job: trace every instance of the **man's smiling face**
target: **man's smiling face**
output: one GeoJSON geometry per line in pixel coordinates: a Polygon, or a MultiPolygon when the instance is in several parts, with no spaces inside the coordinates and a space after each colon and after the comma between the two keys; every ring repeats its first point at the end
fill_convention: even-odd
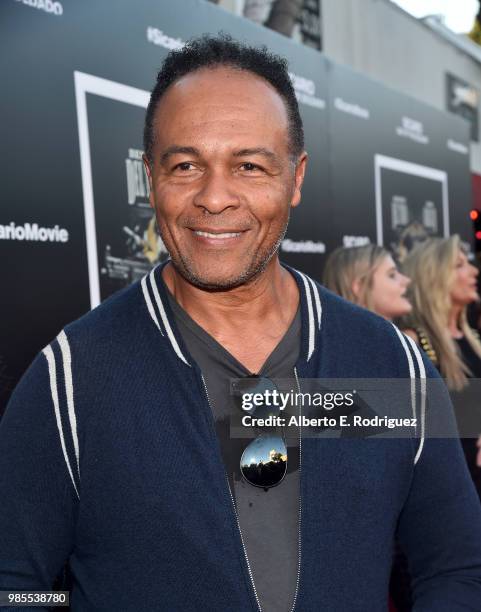
{"type": "Polygon", "coordinates": [[[283,99],[267,81],[249,72],[227,67],[218,67],[211,69],[200,69],[181,78],[170,86],[159,102],[156,110],[154,128],[155,136],[151,162],[147,167],[151,188],[150,202],[155,209],[159,230],[176,269],[187,280],[200,288],[227,289],[247,282],[263,270],[276,252],[287,226],[290,207],[298,205],[305,164],[305,155],[294,161],[290,151],[288,114],[283,99]]]}

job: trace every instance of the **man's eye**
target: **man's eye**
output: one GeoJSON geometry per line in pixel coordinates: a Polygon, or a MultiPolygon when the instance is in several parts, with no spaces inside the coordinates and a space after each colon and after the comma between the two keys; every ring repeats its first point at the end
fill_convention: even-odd
{"type": "Polygon", "coordinates": [[[242,164],[241,168],[249,172],[256,171],[256,170],[261,171],[262,169],[258,166],[257,165],[250,162],[246,162],[242,164]]]}
{"type": "Polygon", "coordinates": [[[173,170],[189,171],[189,170],[193,169],[193,165],[189,162],[182,162],[174,166],[173,170]]]}

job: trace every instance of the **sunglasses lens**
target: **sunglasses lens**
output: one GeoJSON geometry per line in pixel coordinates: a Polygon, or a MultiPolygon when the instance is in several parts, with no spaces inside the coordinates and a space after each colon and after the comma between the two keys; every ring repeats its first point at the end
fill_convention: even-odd
{"type": "Polygon", "coordinates": [[[240,466],[243,477],[251,484],[258,487],[267,488],[278,485],[283,479],[287,470],[287,449],[282,437],[273,435],[261,435],[249,444],[244,451],[241,458],[240,466]]]}

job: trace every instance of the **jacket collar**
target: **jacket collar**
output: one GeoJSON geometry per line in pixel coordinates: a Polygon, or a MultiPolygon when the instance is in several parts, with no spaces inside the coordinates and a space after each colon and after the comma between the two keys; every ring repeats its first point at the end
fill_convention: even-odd
{"type": "MultiPolygon", "coordinates": [[[[158,265],[148,274],[143,277],[140,284],[145,303],[153,324],[169,344],[177,356],[186,366],[191,367],[190,358],[186,350],[181,336],[177,328],[175,321],[161,277],[163,267],[167,264],[169,260],[158,265]]],[[[307,364],[318,347],[322,315],[322,307],[318,285],[310,277],[299,271],[286,265],[282,264],[294,277],[298,286],[300,294],[302,328],[301,341],[301,357],[307,364]]]]}
{"type": "Polygon", "coordinates": [[[316,282],[305,274],[284,264],[281,264],[292,273],[297,283],[300,294],[302,326],[301,354],[305,356],[306,362],[309,362],[313,354],[318,348],[322,316],[322,306],[319,292],[319,288],[316,282]]]}

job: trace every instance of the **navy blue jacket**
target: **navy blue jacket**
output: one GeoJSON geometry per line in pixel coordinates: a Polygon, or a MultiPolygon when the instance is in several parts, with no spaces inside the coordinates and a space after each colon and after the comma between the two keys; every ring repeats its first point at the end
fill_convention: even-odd
{"type": "MultiPolygon", "coordinates": [[[[259,609],[200,371],[184,347],[160,281],[160,266],[140,282],[113,296],[93,311],[67,327],[35,360],[15,391],[0,426],[0,589],[49,589],[68,559],[73,579],[71,598],[73,611],[253,611],[259,609]]],[[[303,439],[301,469],[301,537],[299,581],[295,609],[304,612],[386,612],[394,534],[396,530],[412,571],[416,611],[451,612],[481,609],[481,510],[456,439],[432,439],[427,435],[418,439],[303,439]]],[[[295,368],[302,385],[302,378],[412,378],[438,376],[411,342],[390,323],[331,294],[303,274],[295,273],[301,296],[302,333],[301,355],[295,368]]],[[[425,433],[430,430],[430,411],[416,406],[425,433]]],[[[448,401],[435,410],[450,410],[448,401]]]]}

